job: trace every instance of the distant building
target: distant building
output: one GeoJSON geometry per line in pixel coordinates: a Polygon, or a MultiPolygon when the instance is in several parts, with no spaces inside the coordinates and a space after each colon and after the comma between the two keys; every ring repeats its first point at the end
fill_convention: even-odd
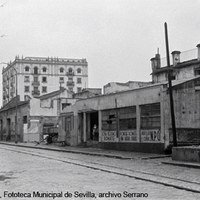
{"type": "MultiPolygon", "coordinates": [[[[80,145],[94,145],[102,148],[111,149],[157,153],[163,153],[172,143],[172,133],[170,109],[168,86],[168,81],[155,84],[130,90],[96,96],[85,99],[81,99],[74,104],[65,108],[61,113],[60,120],[59,134],[62,134],[62,138],[66,138],[66,143],[73,146],[80,145]],[[98,128],[98,133],[94,140],[93,131],[94,126],[98,128]]],[[[189,79],[179,80],[174,80],[172,83],[173,89],[177,136],[178,144],[200,144],[200,76],[189,79]]]]}
{"type": "Polygon", "coordinates": [[[104,94],[114,93],[116,92],[128,90],[135,89],[137,88],[146,86],[152,84],[151,82],[147,82],[135,81],[129,81],[125,83],[115,82],[111,82],[105,85],[104,88],[104,94]]]}
{"type": "Polygon", "coordinates": [[[171,71],[172,79],[172,85],[174,101],[174,108],[176,125],[177,139],[178,144],[200,144],[200,51],[200,45],[197,45],[197,48],[191,51],[183,52],[176,51],[172,52],[171,63],[171,68],[167,68],[166,59],[161,59],[159,52],[151,59],[152,69],[152,82],[138,82],[116,83],[110,83],[104,86],[104,94],[90,97],[85,99],[81,99],[74,104],[65,108],[61,113],[60,120],[59,134],[65,135],[66,142],[72,146],[81,145],[94,145],[102,148],[133,151],[137,151],[157,153],[162,153],[170,147],[173,143],[168,83],[168,72],[171,71]],[[98,130],[98,135],[94,138],[93,131],[96,126],[98,130]],[[70,127],[68,130],[66,127],[70,127]]]}
{"type": "Polygon", "coordinates": [[[29,99],[33,97],[38,97],[45,94],[58,90],[61,86],[73,92],[80,92],[84,88],[88,88],[88,64],[86,59],[75,59],[61,58],[39,57],[28,57],[22,58],[16,57],[14,61],[7,65],[7,67],[3,69],[2,73],[3,77],[3,105],[5,105],[16,96],[16,81],[17,83],[17,92],[20,98],[20,101],[24,101],[29,99]],[[17,70],[17,76],[15,75],[17,70]]]}
{"type": "MultiPolygon", "coordinates": [[[[181,53],[180,51],[173,51],[172,53],[172,57],[170,57],[171,70],[171,74],[172,80],[182,80],[198,76],[200,75],[200,44],[198,44],[196,49],[194,49],[187,51],[181,53]]],[[[169,80],[168,79],[168,69],[167,65],[166,58],[160,58],[160,54],[158,53],[151,59],[152,71],[152,82],[154,83],[158,83],[169,80]]]]}
{"type": "Polygon", "coordinates": [[[43,95],[38,98],[33,98],[27,101],[20,101],[18,95],[18,98],[15,97],[0,110],[0,140],[4,140],[13,141],[15,140],[16,127],[17,129],[17,140],[23,142],[38,142],[42,140],[44,131],[45,128],[58,126],[59,120],[58,122],[60,112],[65,108],[75,103],[76,99],[72,98],[73,93],[68,90],[64,88],[60,88],[59,90],[43,95]],[[17,102],[17,127],[16,126],[16,100],[17,102]]]}
{"type": "Polygon", "coordinates": [[[102,92],[101,88],[86,88],[84,89],[80,92],[72,94],[74,95],[72,96],[76,99],[80,99],[87,98],[94,96],[97,96],[102,94],[102,92]]]}

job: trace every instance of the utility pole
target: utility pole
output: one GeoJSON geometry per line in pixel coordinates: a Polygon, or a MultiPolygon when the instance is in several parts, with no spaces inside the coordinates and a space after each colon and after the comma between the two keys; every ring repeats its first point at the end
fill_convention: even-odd
{"type": "Polygon", "coordinates": [[[117,104],[117,100],[115,97],[115,101],[116,115],[116,135],[118,139],[119,136],[119,113],[117,104]]]}
{"type": "Polygon", "coordinates": [[[16,100],[15,109],[16,115],[15,130],[15,141],[16,145],[18,141],[18,135],[17,137],[18,131],[18,118],[17,113],[18,115],[18,82],[17,78],[18,78],[17,74],[17,70],[13,67],[14,71],[15,69],[16,77],[16,100]]]}
{"type": "Polygon", "coordinates": [[[173,96],[172,85],[171,74],[172,70],[170,66],[170,60],[169,51],[168,34],[167,28],[167,24],[166,21],[164,25],[165,29],[165,34],[166,50],[167,63],[168,69],[168,76],[169,92],[170,103],[171,119],[172,128],[173,140],[173,146],[175,146],[176,148],[177,144],[176,130],[175,119],[174,109],[173,96]]]}

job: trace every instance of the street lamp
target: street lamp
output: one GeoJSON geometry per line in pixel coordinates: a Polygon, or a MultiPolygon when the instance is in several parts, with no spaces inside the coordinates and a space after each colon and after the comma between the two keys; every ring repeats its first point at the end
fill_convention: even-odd
{"type": "Polygon", "coordinates": [[[18,102],[17,98],[18,92],[18,88],[17,87],[18,87],[17,72],[16,68],[11,66],[9,63],[1,62],[0,64],[5,64],[11,67],[12,67],[12,68],[15,72],[16,78],[16,94],[15,109],[15,141],[16,145],[18,141],[17,135],[18,131],[18,123],[17,119],[18,111],[17,113],[18,109],[18,102]]]}

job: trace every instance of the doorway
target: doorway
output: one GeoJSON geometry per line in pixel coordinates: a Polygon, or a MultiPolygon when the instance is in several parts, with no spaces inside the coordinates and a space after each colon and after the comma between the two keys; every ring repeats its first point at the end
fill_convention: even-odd
{"type": "Polygon", "coordinates": [[[99,141],[99,132],[98,127],[99,129],[98,116],[98,112],[91,112],[90,115],[90,139],[94,141],[99,141]]]}
{"type": "Polygon", "coordinates": [[[7,118],[7,135],[6,140],[9,141],[11,140],[11,119],[9,118],[7,118]]]}

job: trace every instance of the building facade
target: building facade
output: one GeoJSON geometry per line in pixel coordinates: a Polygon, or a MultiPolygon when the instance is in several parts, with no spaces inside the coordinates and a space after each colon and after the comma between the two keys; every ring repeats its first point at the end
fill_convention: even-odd
{"type": "Polygon", "coordinates": [[[125,83],[115,82],[111,82],[107,84],[103,87],[104,93],[105,94],[113,93],[121,91],[129,90],[134,89],[141,87],[142,87],[152,84],[152,82],[148,82],[134,81],[129,81],[125,83]]]}
{"type": "Polygon", "coordinates": [[[23,58],[16,57],[14,61],[9,63],[2,71],[3,79],[3,105],[5,105],[16,96],[16,92],[19,96],[21,102],[29,99],[33,97],[37,97],[57,90],[61,87],[67,88],[69,90],[73,92],[80,92],[84,88],[88,88],[88,64],[86,59],[74,59],[60,58],[38,57],[27,57],[23,58]]]}
{"type": "MultiPolygon", "coordinates": [[[[57,127],[59,123],[58,119],[61,111],[66,107],[74,103],[76,100],[72,97],[73,93],[68,90],[64,88],[59,88],[61,89],[44,95],[43,95],[38,98],[33,98],[27,101],[20,101],[18,95],[18,98],[15,97],[7,104],[0,110],[0,140],[14,141],[17,133],[17,141],[24,142],[38,142],[42,141],[45,130],[52,127],[57,127]],[[17,127],[16,124],[16,113],[17,115],[17,127]]],[[[65,139],[60,138],[61,141],[65,139]]]]}
{"type": "MultiPolygon", "coordinates": [[[[170,59],[171,63],[171,76],[172,80],[182,80],[198,76],[200,75],[200,44],[198,44],[196,49],[194,49],[187,51],[183,52],[177,51],[172,51],[170,59]]],[[[156,57],[151,58],[152,74],[152,82],[154,83],[158,83],[169,80],[168,79],[168,69],[166,61],[166,58],[160,58],[160,54],[158,53],[154,56],[156,57]]]]}
{"type": "MultiPolygon", "coordinates": [[[[156,153],[163,153],[172,143],[172,132],[168,86],[168,82],[163,82],[141,88],[88,98],[77,101],[75,104],[68,107],[61,113],[60,120],[60,128],[59,133],[65,134],[66,136],[67,143],[74,146],[87,143],[95,140],[95,144],[102,148],[122,150],[147,152],[156,153]],[[98,131],[97,136],[94,136],[94,127],[97,127],[98,131]]],[[[179,81],[173,81],[173,89],[175,113],[177,134],[178,143],[185,144],[196,144],[200,143],[200,77],[179,81]]]]}

